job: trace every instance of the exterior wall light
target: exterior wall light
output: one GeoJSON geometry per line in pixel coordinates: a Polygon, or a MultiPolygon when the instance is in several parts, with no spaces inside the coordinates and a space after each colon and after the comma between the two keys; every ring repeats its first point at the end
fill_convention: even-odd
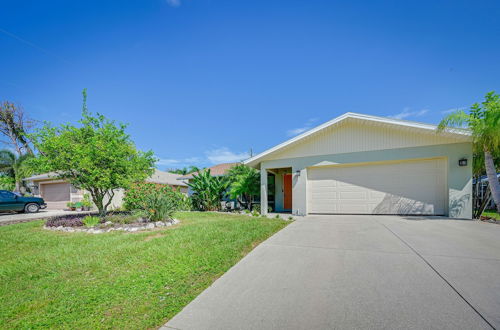
{"type": "Polygon", "coordinates": [[[294,173],[298,176],[300,176],[300,170],[298,170],[294,173]]]}
{"type": "Polygon", "coordinates": [[[465,158],[461,158],[460,160],[459,158],[458,165],[461,166],[467,166],[467,159],[465,158]]]}

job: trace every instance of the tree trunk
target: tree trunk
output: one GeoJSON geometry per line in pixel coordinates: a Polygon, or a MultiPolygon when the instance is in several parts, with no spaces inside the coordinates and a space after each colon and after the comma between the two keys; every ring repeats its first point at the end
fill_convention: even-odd
{"type": "Polygon", "coordinates": [[[484,150],[485,158],[485,166],[492,197],[496,205],[497,212],[500,212],[500,184],[498,179],[496,170],[492,154],[488,150],[484,150]]]}
{"type": "Polygon", "coordinates": [[[487,205],[490,201],[491,197],[491,192],[489,188],[490,187],[488,187],[481,204],[476,211],[474,218],[479,219],[481,216],[487,205]]]}
{"type": "Polygon", "coordinates": [[[90,192],[92,199],[98,210],[98,214],[102,217],[106,215],[106,208],[103,203],[104,195],[104,194],[99,191],[93,191],[91,190],[90,192]]]}

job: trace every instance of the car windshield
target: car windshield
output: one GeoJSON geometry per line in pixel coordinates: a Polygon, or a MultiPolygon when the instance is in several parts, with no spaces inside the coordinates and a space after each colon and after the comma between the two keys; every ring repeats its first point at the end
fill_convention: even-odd
{"type": "Polygon", "coordinates": [[[14,194],[18,196],[18,197],[22,197],[22,195],[18,192],[11,192],[14,194]]]}

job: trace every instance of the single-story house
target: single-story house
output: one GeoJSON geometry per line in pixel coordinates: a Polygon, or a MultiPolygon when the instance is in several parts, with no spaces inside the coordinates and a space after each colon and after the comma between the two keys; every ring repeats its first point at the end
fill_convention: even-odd
{"type": "MultiPolygon", "coordinates": [[[[45,173],[24,179],[34,195],[43,198],[47,203],[49,209],[61,209],[65,208],[68,202],[77,202],[83,199],[84,190],[78,189],[73,186],[67,181],[57,178],[57,173],[45,173]]],[[[186,182],[178,179],[181,175],[166,172],[155,169],[154,173],[145,182],[149,182],[168,185],[186,194],[188,189],[186,182]]],[[[114,192],[116,193],[110,206],[111,209],[120,207],[123,203],[123,199],[124,193],[123,189],[119,189],[114,192]]]]}
{"type": "Polygon", "coordinates": [[[386,214],[409,215],[442,215],[457,218],[472,218],[472,140],[469,131],[460,129],[451,129],[438,133],[435,125],[354,113],[346,113],[244,161],[246,165],[259,169],[261,173],[261,209],[264,214],[268,212],[269,181],[272,176],[274,188],[275,211],[288,211],[296,215],[321,214],[386,214]]]}

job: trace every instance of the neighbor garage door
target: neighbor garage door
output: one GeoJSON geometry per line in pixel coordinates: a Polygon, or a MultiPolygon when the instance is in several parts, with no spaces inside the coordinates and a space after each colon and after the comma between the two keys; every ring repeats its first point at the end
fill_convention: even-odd
{"type": "Polygon", "coordinates": [[[49,202],[66,201],[70,200],[70,183],[53,183],[49,184],[41,184],[41,194],[45,201],[49,202]]]}
{"type": "Polygon", "coordinates": [[[445,211],[446,193],[445,188],[446,178],[445,159],[420,160],[419,161],[352,166],[312,167],[308,169],[308,213],[327,214],[408,214],[443,215],[445,211]]]}

